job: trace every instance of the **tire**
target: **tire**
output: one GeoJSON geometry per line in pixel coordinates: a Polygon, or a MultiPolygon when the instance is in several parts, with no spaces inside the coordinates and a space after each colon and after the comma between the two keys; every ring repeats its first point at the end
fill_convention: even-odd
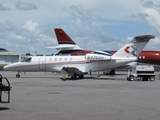
{"type": "Polygon", "coordinates": [[[77,75],[75,74],[70,78],[75,79],[77,79],[77,75]]]}
{"type": "Polygon", "coordinates": [[[82,75],[81,75],[77,78],[82,79],[84,78],[84,77],[83,73],[82,75]]]}
{"type": "Polygon", "coordinates": [[[16,77],[19,78],[20,78],[20,74],[16,74],[16,77]]]}
{"type": "Polygon", "coordinates": [[[141,77],[140,76],[139,81],[143,81],[143,77],[141,77]]]}
{"type": "Polygon", "coordinates": [[[151,81],[154,81],[155,79],[155,77],[154,76],[150,76],[148,79],[151,81]]]}
{"type": "Polygon", "coordinates": [[[110,71],[109,74],[111,75],[115,75],[115,70],[114,69],[110,71]]]}
{"type": "Polygon", "coordinates": [[[130,75],[128,79],[130,80],[128,81],[133,81],[134,80],[134,76],[132,75],[130,75]]]}

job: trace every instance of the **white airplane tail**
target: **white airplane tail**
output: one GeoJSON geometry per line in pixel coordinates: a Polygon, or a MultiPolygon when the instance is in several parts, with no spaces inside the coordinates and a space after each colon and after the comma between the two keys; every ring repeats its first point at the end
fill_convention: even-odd
{"type": "Polygon", "coordinates": [[[150,39],[154,39],[156,37],[153,35],[143,35],[139,36],[134,37],[134,39],[130,42],[128,43],[115,53],[112,57],[112,59],[120,58],[124,57],[124,58],[128,57],[126,58],[132,58],[130,57],[134,58],[138,58],[137,57],[149,41],[150,39]]]}

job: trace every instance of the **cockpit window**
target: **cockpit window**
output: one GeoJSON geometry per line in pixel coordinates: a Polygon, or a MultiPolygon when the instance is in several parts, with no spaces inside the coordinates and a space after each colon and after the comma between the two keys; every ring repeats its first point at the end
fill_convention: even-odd
{"type": "Polygon", "coordinates": [[[21,61],[22,62],[31,62],[32,57],[31,59],[31,57],[27,58],[26,58],[21,61]]]}

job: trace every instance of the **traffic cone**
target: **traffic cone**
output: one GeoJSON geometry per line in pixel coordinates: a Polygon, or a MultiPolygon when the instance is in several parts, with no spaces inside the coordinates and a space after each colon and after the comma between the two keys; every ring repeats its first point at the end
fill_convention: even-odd
{"type": "Polygon", "coordinates": [[[65,81],[66,81],[66,74],[64,72],[62,80],[65,81]]]}
{"type": "Polygon", "coordinates": [[[98,74],[97,77],[100,77],[100,74],[98,70],[98,74]]]}

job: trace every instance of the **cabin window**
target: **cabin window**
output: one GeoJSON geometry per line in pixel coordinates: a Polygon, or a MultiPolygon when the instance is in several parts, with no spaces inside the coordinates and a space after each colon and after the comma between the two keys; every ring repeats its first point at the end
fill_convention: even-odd
{"type": "Polygon", "coordinates": [[[57,58],[56,59],[55,57],[54,62],[57,62],[57,58]]]}
{"type": "Polygon", "coordinates": [[[67,58],[65,58],[65,62],[67,62],[67,58]]]}
{"type": "Polygon", "coordinates": [[[61,63],[62,59],[62,58],[60,58],[59,60],[61,63]]]}
{"type": "Polygon", "coordinates": [[[49,62],[52,62],[52,58],[51,59],[50,57],[49,62]]]}

